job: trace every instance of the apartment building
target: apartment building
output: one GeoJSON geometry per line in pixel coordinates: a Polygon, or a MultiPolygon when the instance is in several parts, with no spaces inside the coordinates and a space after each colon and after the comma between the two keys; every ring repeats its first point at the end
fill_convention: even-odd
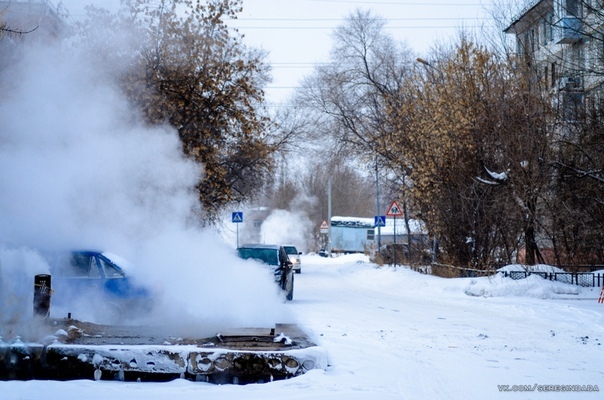
{"type": "Polygon", "coordinates": [[[583,106],[586,101],[601,101],[604,97],[604,0],[540,0],[531,2],[512,22],[504,31],[515,36],[517,54],[534,69],[544,88],[548,88],[556,97],[566,120],[572,119],[578,108],[583,106]]]}
{"type": "Polygon", "coordinates": [[[0,24],[6,30],[0,33],[0,71],[16,61],[24,44],[39,44],[46,45],[60,41],[69,28],[65,19],[53,4],[46,0],[0,0],[0,24]]]}
{"type": "Polygon", "coordinates": [[[4,27],[8,32],[1,36],[3,41],[11,41],[19,43],[35,42],[48,43],[59,40],[66,31],[68,26],[66,22],[65,17],[61,15],[59,10],[48,0],[0,0],[0,21],[4,27]]]}

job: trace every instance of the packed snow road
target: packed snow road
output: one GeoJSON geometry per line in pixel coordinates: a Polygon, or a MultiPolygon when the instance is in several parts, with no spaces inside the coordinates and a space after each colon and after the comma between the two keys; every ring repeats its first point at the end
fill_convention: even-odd
{"type": "Polygon", "coordinates": [[[179,380],[167,383],[134,383],[82,381],[72,382],[0,382],[3,399],[31,399],[42,398],[46,400],[126,398],[131,399],[165,399],[179,396],[215,399],[478,399],[512,398],[533,399],[599,399],[604,390],[604,305],[596,302],[601,289],[587,289],[549,282],[537,277],[520,281],[499,278],[445,279],[420,274],[403,267],[377,267],[359,255],[330,259],[308,256],[302,259],[303,273],[296,275],[294,300],[288,303],[296,322],[329,354],[329,367],[325,370],[314,370],[290,380],[244,386],[226,385],[221,386],[179,380]]]}
{"type": "MultiPolygon", "coordinates": [[[[301,278],[298,282],[298,302],[294,306],[303,320],[302,324],[317,335],[330,354],[332,369],[324,375],[340,376],[339,390],[347,393],[341,398],[402,398],[431,398],[448,399],[493,398],[506,390],[522,391],[523,385],[600,385],[604,385],[604,363],[600,360],[604,354],[604,305],[596,303],[599,289],[584,289],[582,295],[566,295],[577,289],[537,279],[532,283],[483,278],[450,280],[418,274],[405,268],[377,267],[369,264],[338,264],[337,259],[330,265],[304,266],[309,273],[307,285],[301,278]],[[483,288],[480,293],[493,291],[490,287],[499,288],[499,294],[518,293],[526,296],[482,297],[466,295],[477,286],[483,288]],[[587,300],[570,301],[580,297],[587,300]]],[[[536,391],[522,394],[524,399],[543,395],[536,391]]],[[[583,392],[571,395],[594,397],[594,392],[583,392]]],[[[569,398],[569,393],[559,393],[553,398],[569,398]]]]}

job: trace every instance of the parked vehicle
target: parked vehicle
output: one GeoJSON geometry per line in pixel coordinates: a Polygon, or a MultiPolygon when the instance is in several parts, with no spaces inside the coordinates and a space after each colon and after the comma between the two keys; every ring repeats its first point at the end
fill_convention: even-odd
{"type": "Polygon", "coordinates": [[[128,262],[120,257],[112,254],[96,251],[79,250],[68,252],[44,254],[45,259],[49,262],[52,281],[51,314],[54,307],[72,313],[76,318],[83,313],[104,323],[120,323],[149,311],[152,307],[153,300],[151,291],[143,286],[135,284],[122,267],[128,262]]]}
{"type": "Polygon", "coordinates": [[[285,245],[283,246],[285,250],[293,264],[293,268],[296,274],[297,273],[301,273],[301,254],[294,245],[285,245]]]}
{"type": "Polygon", "coordinates": [[[283,246],[279,245],[265,244],[246,244],[239,247],[237,250],[238,255],[243,259],[253,259],[273,268],[275,281],[285,293],[287,300],[293,300],[294,282],[294,277],[293,264],[283,246]]]}

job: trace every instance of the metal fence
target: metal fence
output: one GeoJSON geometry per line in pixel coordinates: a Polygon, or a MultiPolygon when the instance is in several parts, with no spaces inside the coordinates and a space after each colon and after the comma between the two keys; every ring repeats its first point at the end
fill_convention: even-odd
{"type": "Polygon", "coordinates": [[[578,273],[556,272],[540,272],[518,271],[502,271],[505,277],[508,277],[515,280],[523,279],[530,275],[538,275],[545,279],[586,287],[602,287],[604,284],[604,274],[598,273],[578,273]]]}
{"type": "Polygon", "coordinates": [[[491,269],[485,269],[483,270],[468,268],[457,267],[444,264],[434,263],[429,266],[428,269],[420,271],[426,273],[431,274],[437,276],[451,278],[461,278],[476,277],[489,276],[494,274],[498,271],[491,269]]]}
{"type": "MultiPolygon", "coordinates": [[[[541,272],[519,271],[500,271],[504,277],[508,277],[515,280],[523,279],[530,275],[538,275],[545,279],[585,287],[600,287],[604,286],[604,274],[591,272],[577,272],[573,273],[567,272],[541,272]]],[[[460,278],[489,276],[498,273],[497,269],[480,270],[476,269],[455,267],[450,265],[440,264],[434,263],[429,266],[412,268],[418,272],[430,274],[442,277],[455,278],[460,278]]]]}

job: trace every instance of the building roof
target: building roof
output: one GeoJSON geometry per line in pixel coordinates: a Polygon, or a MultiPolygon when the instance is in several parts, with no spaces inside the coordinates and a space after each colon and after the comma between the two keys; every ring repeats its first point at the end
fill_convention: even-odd
{"type": "Polygon", "coordinates": [[[513,22],[506,28],[504,30],[505,33],[518,34],[526,31],[529,27],[534,25],[538,21],[545,17],[547,13],[553,10],[553,0],[534,0],[527,5],[522,11],[513,18],[513,22]]]}
{"type": "MultiPolygon", "coordinates": [[[[335,216],[331,218],[331,227],[357,228],[367,229],[375,227],[373,218],[349,217],[335,216]]],[[[396,228],[395,227],[395,219],[387,216],[386,221],[386,226],[382,226],[380,229],[381,234],[388,235],[393,235],[395,230],[396,229],[397,236],[407,234],[407,230],[404,218],[396,218],[396,228]]],[[[409,219],[409,227],[412,234],[426,234],[427,230],[423,221],[415,219],[409,219]]]]}

